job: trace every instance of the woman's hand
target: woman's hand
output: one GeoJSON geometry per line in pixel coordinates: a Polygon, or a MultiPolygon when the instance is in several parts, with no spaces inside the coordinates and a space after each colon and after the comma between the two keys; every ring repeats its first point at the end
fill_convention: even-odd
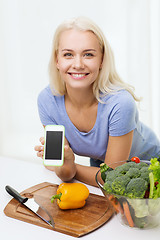
{"type": "MultiPolygon", "coordinates": [[[[69,144],[66,138],[65,137],[64,152],[64,159],[72,159],[74,156],[72,149],[69,147],[69,144]]],[[[39,145],[35,146],[34,150],[37,151],[37,156],[43,159],[44,149],[44,137],[41,137],[39,140],[41,144],[42,145],[39,145]]]]}
{"type": "Polygon", "coordinates": [[[64,164],[60,167],[55,167],[55,171],[57,176],[63,181],[69,181],[73,179],[76,173],[75,154],[74,156],[74,154],[68,143],[68,141],[66,141],[64,148],[64,164]]]}
{"type": "Polygon", "coordinates": [[[43,159],[44,148],[43,144],[44,146],[44,137],[42,137],[41,136],[40,141],[42,145],[39,145],[35,146],[34,150],[37,151],[37,156],[42,158],[43,159]]]}
{"type": "MultiPolygon", "coordinates": [[[[48,170],[55,171],[58,177],[63,181],[68,181],[72,179],[75,176],[76,172],[76,166],[74,160],[75,162],[75,157],[73,152],[69,145],[69,144],[66,138],[65,137],[64,154],[64,163],[61,167],[49,166],[45,166],[48,170]]],[[[43,160],[44,148],[44,137],[41,137],[40,139],[41,145],[39,145],[35,146],[34,150],[37,151],[37,156],[42,158],[43,160]]]]}

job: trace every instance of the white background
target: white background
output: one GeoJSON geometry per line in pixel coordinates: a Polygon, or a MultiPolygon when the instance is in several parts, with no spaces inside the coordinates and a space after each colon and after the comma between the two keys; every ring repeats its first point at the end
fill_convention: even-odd
{"type": "Polygon", "coordinates": [[[144,97],[139,107],[140,119],[154,130],[160,138],[160,93],[160,0],[53,0],[0,0],[0,156],[11,156],[20,159],[30,161],[40,162],[34,151],[34,146],[39,143],[39,139],[43,134],[43,128],[40,122],[37,109],[37,98],[38,94],[48,83],[48,64],[51,52],[52,39],[57,26],[65,19],[82,15],[90,18],[98,24],[104,32],[114,52],[117,70],[122,79],[135,87],[137,96],[144,97]]]}

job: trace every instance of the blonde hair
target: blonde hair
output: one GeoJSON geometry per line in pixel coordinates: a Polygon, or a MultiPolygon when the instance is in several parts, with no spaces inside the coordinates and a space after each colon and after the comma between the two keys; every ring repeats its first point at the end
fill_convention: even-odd
{"type": "Polygon", "coordinates": [[[95,34],[99,41],[100,47],[103,54],[103,58],[102,67],[97,78],[93,84],[93,93],[97,100],[101,102],[100,98],[103,94],[105,95],[110,93],[114,93],[119,90],[124,89],[131,93],[131,94],[136,101],[140,100],[135,96],[134,92],[134,88],[130,85],[122,81],[116,71],[115,66],[114,58],[112,50],[109,44],[100,28],[93,22],[89,19],[85,17],[79,17],[77,18],[71,19],[60,24],[56,31],[54,35],[52,52],[49,64],[49,68],[50,84],[53,94],[65,95],[66,91],[65,83],[62,81],[58,70],[56,64],[60,36],[63,31],[71,29],[74,29],[82,31],[90,31],[95,34]]]}

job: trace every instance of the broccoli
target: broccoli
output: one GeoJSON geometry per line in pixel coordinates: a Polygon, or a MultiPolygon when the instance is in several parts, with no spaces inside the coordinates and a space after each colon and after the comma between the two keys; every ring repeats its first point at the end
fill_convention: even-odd
{"type": "Polygon", "coordinates": [[[109,180],[109,181],[113,181],[116,177],[121,176],[123,175],[121,174],[120,174],[114,170],[110,171],[108,171],[106,175],[106,181],[109,180]]]}
{"type": "MultiPolygon", "coordinates": [[[[149,181],[149,172],[152,171],[148,169],[148,165],[146,163],[142,162],[137,164],[138,163],[132,162],[128,162],[121,165],[112,170],[108,171],[108,167],[105,173],[105,179],[104,188],[106,192],[115,194],[119,195],[123,195],[130,198],[143,198],[147,189],[148,189],[149,181]]],[[[103,168],[104,170],[104,166],[103,164],[103,168]]]]}
{"type": "Polygon", "coordinates": [[[130,167],[134,167],[135,168],[137,164],[137,163],[130,161],[131,162],[127,162],[127,165],[130,167]]]}
{"type": "Polygon", "coordinates": [[[141,162],[137,164],[136,163],[136,167],[139,169],[143,168],[144,167],[148,167],[148,164],[144,162],[141,162]]]}
{"type": "Polygon", "coordinates": [[[140,177],[147,181],[148,185],[149,183],[150,180],[149,179],[149,172],[150,172],[152,171],[147,168],[149,167],[143,167],[140,169],[141,175],[140,177]]]}
{"type": "Polygon", "coordinates": [[[124,163],[124,164],[117,167],[115,169],[116,172],[124,175],[125,173],[126,175],[126,172],[130,169],[130,165],[129,167],[128,163],[124,163]]]}
{"type": "Polygon", "coordinates": [[[130,198],[143,198],[148,187],[148,185],[147,181],[143,180],[145,179],[139,178],[134,178],[132,179],[131,179],[126,188],[125,195],[126,196],[130,198]]]}
{"type": "Polygon", "coordinates": [[[143,179],[149,184],[150,180],[149,179],[149,172],[145,171],[143,173],[142,171],[140,177],[143,179]]]}
{"type": "Polygon", "coordinates": [[[104,188],[108,193],[112,193],[113,192],[112,188],[111,184],[112,186],[112,182],[108,180],[104,183],[103,189],[104,188]]]}
{"type": "Polygon", "coordinates": [[[139,169],[137,168],[131,167],[133,168],[130,168],[126,174],[128,177],[132,178],[136,178],[140,177],[141,173],[139,169]]]}
{"type": "Polygon", "coordinates": [[[149,167],[142,167],[140,170],[141,174],[143,172],[148,172],[148,173],[152,170],[149,170],[149,167]]]}
{"type": "Polygon", "coordinates": [[[119,195],[123,195],[125,191],[127,185],[130,181],[130,178],[128,176],[125,175],[117,177],[115,180],[113,180],[111,187],[112,185],[113,192],[119,195]]]}

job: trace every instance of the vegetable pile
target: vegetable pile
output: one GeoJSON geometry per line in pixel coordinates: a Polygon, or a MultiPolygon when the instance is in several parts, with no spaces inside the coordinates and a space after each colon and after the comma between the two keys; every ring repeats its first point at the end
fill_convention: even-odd
{"type": "Polygon", "coordinates": [[[128,224],[132,227],[136,226],[137,227],[143,228],[149,225],[150,217],[159,214],[160,210],[160,158],[152,158],[148,165],[146,162],[140,161],[136,156],[134,158],[120,166],[119,166],[114,169],[111,168],[104,163],[100,165],[101,176],[104,182],[103,188],[108,195],[109,200],[111,201],[117,212],[121,212],[128,224]]]}

